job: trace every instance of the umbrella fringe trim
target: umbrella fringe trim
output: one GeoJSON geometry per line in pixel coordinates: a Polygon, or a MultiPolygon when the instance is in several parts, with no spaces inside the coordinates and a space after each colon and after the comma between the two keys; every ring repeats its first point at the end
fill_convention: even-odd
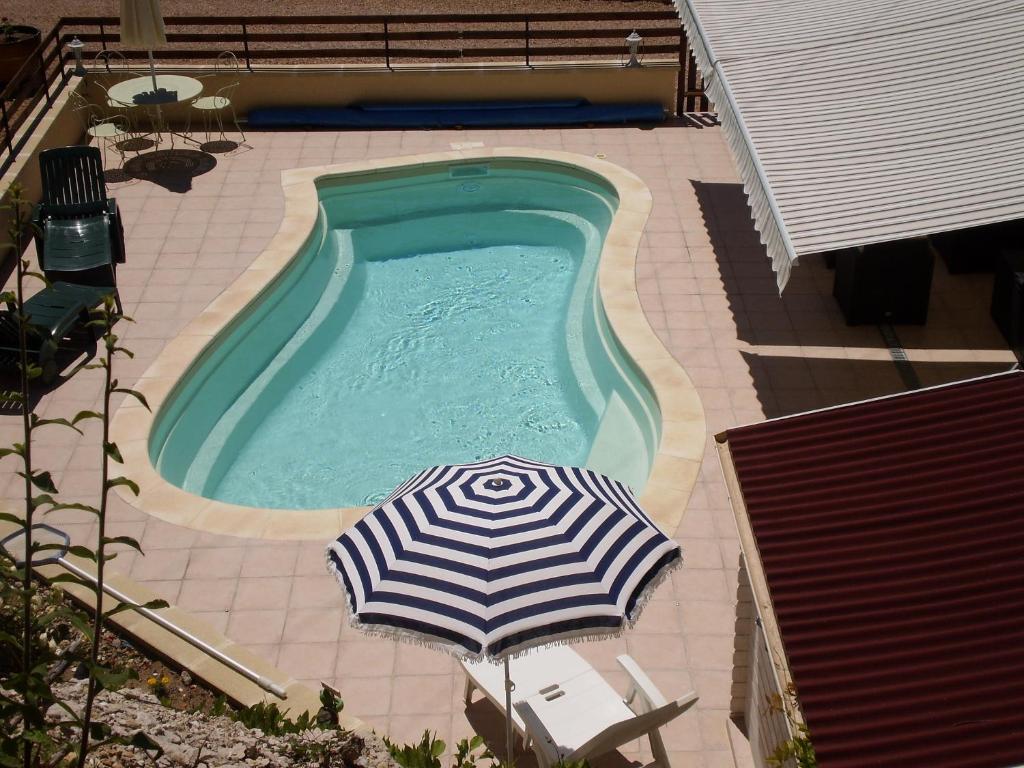
{"type": "Polygon", "coordinates": [[[414,630],[363,623],[353,609],[354,601],[343,576],[330,556],[331,548],[327,547],[325,557],[327,568],[339,584],[345,596],[344,604],[348,625],[368,636],[383,639],[394,640],[429,649],[463,660],[474,662],[487,661],[499,663],[506,659],[513,660],[547,647],[571,645],[586,642],[597,642],[621,636],[627,630],[634,629],[644,609],[664,582],[683,565],[682,550],[679,557],[662,566],[656,575],[651,578],[637,597],[632,613],[625,617],[623,625],[616,628],[570,631],[547,636],[543,642],[522,647],[514,646],[512,650],[494,656],[485,652],[472,652],[463,647],[414,630]]]}

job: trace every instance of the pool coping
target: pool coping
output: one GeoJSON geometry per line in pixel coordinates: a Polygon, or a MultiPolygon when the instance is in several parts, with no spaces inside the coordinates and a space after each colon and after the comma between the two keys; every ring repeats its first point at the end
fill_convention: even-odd
{"type": "Polygon", "coordinates": [[[331,540],[362,518],[371,507],[350,507],[314,510],[287,510],[252,507],[213,500],[185,491],[164,479],[149,460],[148,442],[158,412],[181,380],[241,312],[258,300],[302,249],[316,227],[319,208],[316,181],[322,177],[459,161],[493,159],[538,160],[578,167],[601,177],[615,188],[620,201],[603,243],[598,270],[599,291],[610,328],[625,352],[648,382],[661,413],[661,437],[648,483],[639,500],[654,521],[671,535],[678,526],[697,478],[706,445],[706,425],[701,401],[692,381],[652,329],[641,306],[635,279],[636,257],[654,198],[640,177],[606,160],[564,151],[500,147],[406,155],[281,171],[286,210],[279,230],[254,262],[171,341],[133,387],[145,396],[152,411],[130,397],[116,410],[111,425],[111,439],[119,445],[126,475],[139,485],[137,498],[123,485],[115,491],[134,507],[167,522],[213,534],[280,540],[331,540]]]}

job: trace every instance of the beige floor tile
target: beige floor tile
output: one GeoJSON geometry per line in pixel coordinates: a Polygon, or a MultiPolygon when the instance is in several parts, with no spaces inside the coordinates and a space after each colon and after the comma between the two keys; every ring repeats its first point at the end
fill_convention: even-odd
{"type": "Polygon", "coordinates": [[[189,612],[196,618],[206,623],[215,631],[223,634],[226,630],[229,618],[228,612],[221,610],[206,611],[192,610],[189,612]]]}
{"type": "Polygon", "coordinates": [[[282,544],[269,547],[260,547],[247,549],[244,553],[244,558],[241,564],[241,577],[285,577],[293,575],[299,551],[298,545],[292,544],[282,544]]]}
{"type": "Polygon", "coordinates": [[[189,554],[188,550],[176,549],[158,550],[148,549],[145,555],[135,560],[130,573],[131,577],[142,582],[154,581],[179,580],[183,578],[188,564],[189,554]]]}
{"type": "Polygon", "coordinates": [[[731,636],[735,633],[736,613],[735,606],[727,602],[705,600],[697,601],[684,599],[680,600],[680,608],[684,632],[688,634],[723,635],[731,636]]]}
{"type": "Polygon", "coordinates": [[[391,687],[386,679],[381,679],[370,677],[356,677],[345,675],[340,675],[335,678],[334,686],[341,692],[341,696],[345,703],[345,711],[361,719],[371,716],[385,716],[390,713],[391,697],[391,687]]]}
{"type": "Polygon", "coordinates": [[[629,655],[633,657],[644,670],[649,671],[656,669],[673,669],[677,670],[686,668],[687,655],[683,639],[679,637],[666,638],[658,635],[631,634],[626,639],[629,655]]]}
{"type": "Polygon", "coordinates": [[[397,675],[393,677],[391,711],[392,715],[430,714],[444,712],[448,715],[452,693],[454,676],[450,674],[437,675],[420,674],[416,675],[397,675]]]}
{"type": "Polygon", "coordinates": [[[298,643],[281,643],[277,661],[277,666],[297,679],[333,680],[335,662],[337,654],[337,642],[300,642],[298,643]]]}
{"type": "Polygon", "coordinates": [[[377,678],[388,678],[395,670],[395,661],[397,650],[395,642],[381,639],[353,640],[347,639],[340,643],[335,672],[339,678],[368,677],[377,678]]]}
{"type": "Polygon", "coordinates": [[[238,582],[235,578],[219,579],[207,579],[188,579],[184,581],[178,598],[178,605],[186,610],[203,611],[229,611],[233,601],[238,582]]]}
{"type": "Polygon", "coordinates": [[[285,623],[286,611],[282,609],[275,610],[235,610],[231,611],[226,630],[226,634],[235,641],[250,647],[254,644],[281,643],[285,623]]]}
{"type": "Polygon", "coordinates": [[[647,604],[633,630],[634,634],[678,634],[680,627],[679,612],[678,605],[672,600],[654,600],[647,604]]]}
{"type": "Polygon", "coordinates": [[[340,632],[343,617],[340,609],[300,609],[290,608],[287,613],[282,639],[284,643],[307,642],[337,642],[340,632]]]}
{"type": "Polygon", "coordinates": [[[291,592],[291,580],[285,577],[269,577],[265,578],[239,578],[237,589],[232,607],[239,610],[270,609],[286,609],[289,604],[289,596],[291,592]]]}
{"type": "Polygon", "coordinates": [[[397,656],[395,668],[396,675],[429,675],[452,674],[456,671],[456,663],[452,656],[424,647],[408,643],[399,643],[397,649],[397,656]]]}
{"type": "Polygon", "coordinates": [[[190,579],[195,578],[236,578],[241,570],[244,551],[238,547],[234,549],[195,549],[191,551],[186,577],[190,579]]]}
{"type": "Polygon", "coordinates": [[[733,654],[731,636],[715,635],[687,634],[685,642],[688,655],[688,665],[691,670],[732,670],[733,654]]]}
{"type": "Polygon", "coordinates": [[[343,605],[343,593],[334,577],[327,573],[325,568],[322,576],[296,576],[293,580],[292,591],[289,606],[299,608],[335,608],[343,605]]]}

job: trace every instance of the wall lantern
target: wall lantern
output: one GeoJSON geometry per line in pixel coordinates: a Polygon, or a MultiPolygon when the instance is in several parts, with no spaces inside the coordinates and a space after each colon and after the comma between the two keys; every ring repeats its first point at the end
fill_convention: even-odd
{"type": "Polygon", "coordinates": [[[74,55],[75,63],[74,75],[80,77],[85,76],[87,72],[83,64],[83,53],[84,43],[75,36],[67,45],[74,55]]]}

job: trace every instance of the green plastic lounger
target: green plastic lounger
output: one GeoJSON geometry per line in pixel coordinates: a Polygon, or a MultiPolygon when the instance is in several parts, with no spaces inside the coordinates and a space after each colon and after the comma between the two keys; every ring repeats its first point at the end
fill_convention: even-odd
{"type": "MultiPolygon", "coordinates": [[[[24,307],[28,322],[26,329],[26,346],[31,357],[36,359],[42,370],[44,384],[55,379],[57,370],[55,356],[61,341],[68,336],[75,327],[89,320],[88,312],[94,289],[90,286],[78,286],[70,284],[58,284],[49,287],[26,300],[24,307]]],[[[20,361],[18,326],[13,307],[0,311],[0,363],[6,368],[15,369],[20,361]]]]}
{"type": "Polygon", "coordinates": [[[34,218],[38,259],[43,272],[59,292],[50,296],[54,301],[61,297],[83,302],[89,307],[99,305],[105,295],[113,295],[118,313],[123,311],[116,285],[116,263],[124,262],[124,236],[116,201],[106,197],[99,148],[75,146],[48,150],[40,154],[40,168],[44,194],[34,218]]]}

